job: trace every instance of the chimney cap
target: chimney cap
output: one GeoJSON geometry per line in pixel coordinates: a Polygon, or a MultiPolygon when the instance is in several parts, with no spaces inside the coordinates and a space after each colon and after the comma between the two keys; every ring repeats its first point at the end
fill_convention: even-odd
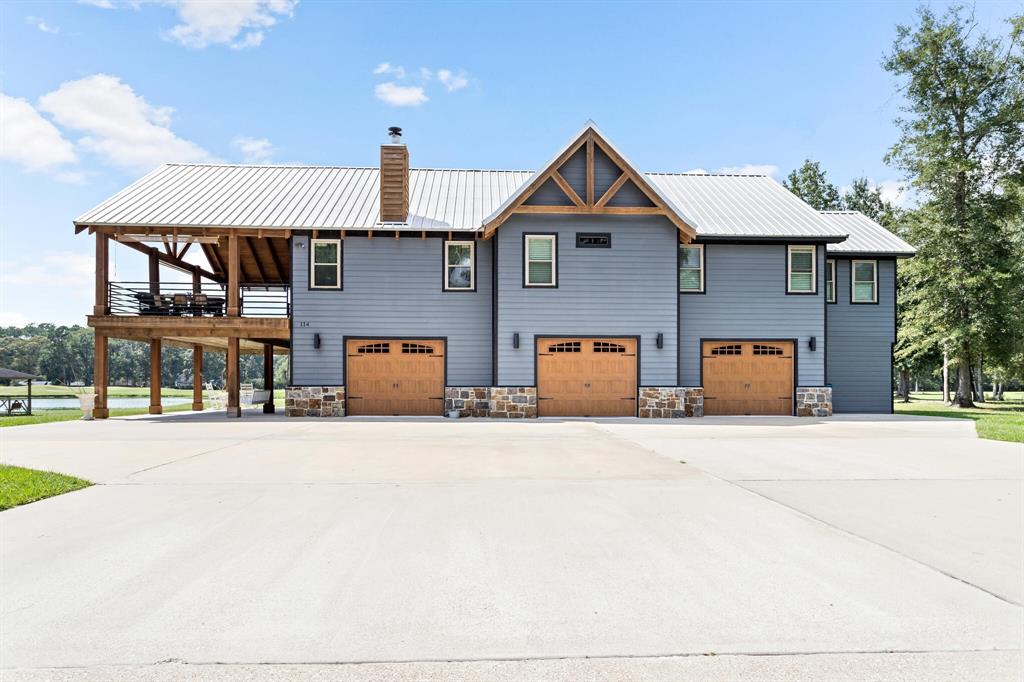
{"type": "Polygon", "coordinates": [[[388,129],[388,133],[391,139],[392,143],[399,144],[401,141],[402,132],[402,128],[397,126],[390,126],[388,129]]]}

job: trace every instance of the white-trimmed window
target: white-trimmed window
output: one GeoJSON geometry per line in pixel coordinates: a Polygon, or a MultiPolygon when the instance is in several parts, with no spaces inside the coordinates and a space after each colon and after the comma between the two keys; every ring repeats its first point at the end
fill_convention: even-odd
{"type": "Polygon", "coordinates": [[[445,291],[475,291],[475,241],[467,241],[445,240],[444,245],[445,262],[444,287],[445,291]]]}
{"type": "Polygon", "coordinates": [[[679,292],[704,292],[704,249],[703,245],[688,244],[679,246],[679,292]]]}
{"type": "Polygon", "coordinates": [[[816,294],[816,246],[787,246],[787,292],[797,294],[816,294]]]}
{"type": "Polygon", "coordinates": [[[310,262],[310,288],[319,289],[340,289],[341,285],[342,251],[341,241],[336,239],[312,239],[310,243],[311,247],[310,262]]]}
{"type": "Polygon", "coordinates": [[[851,265],[851,303],[878,303],[877,261],[871,260],[852,260],[851,265]]]}
{"type": "Polygon", "coordinates": [[[830,259],[826,261],[826,299],[828,303],[836,303],[836,261],[830,259]]]}
{"type": "Polygon", "coordinates": [[[555,235],[524,235],[524,286],[535,287],[553,287],[557,285],[557,239],[555,235]]]}

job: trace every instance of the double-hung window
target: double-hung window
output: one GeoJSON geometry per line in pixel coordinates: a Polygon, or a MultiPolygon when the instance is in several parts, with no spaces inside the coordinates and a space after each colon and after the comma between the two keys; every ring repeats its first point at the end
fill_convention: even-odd
{"type": "Polygon", "coordinates": [[[475,241],[455,241],[445,240],[444,245],[445,264],[444,279],[444,291],[475,291],[475,241]]]}
{"type": "Polygon", "coordinates": [[[679,245],[679,291],[683,293],[702,293],[704,289],[704,245],[679,245]]]}
{"type": "Polygon", "coordinates": [[[836,261],[831,259],[826,261],[826,299],[827,303],[836,303],[836,261]]]}
{"type": "Polygon", "coordinates": [[[851,265],[851,303],[878,303],[877,261],[871,260],[852,260],[851,265]]]}
{"type": "Polygon", "coordinates": [[[816,294],[816,246],[787,246],[787,292],[795,294],[816,294]]]}
{"type": "Polygon", "coordinates": [[[341,241],[334,239],[311,239],[310,274],[310,288],[317,289],[341,289],[342,252],[341,241]]]}
{"type": "Polygon", "coordinates": [[[533,287],[557,287],[557,239],[555,235],[528,235],[524,235],[524,286],[533,287]]]}

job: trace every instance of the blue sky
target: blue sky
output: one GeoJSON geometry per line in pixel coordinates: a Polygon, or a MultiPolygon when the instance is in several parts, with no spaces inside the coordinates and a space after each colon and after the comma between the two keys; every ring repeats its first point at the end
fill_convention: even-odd
{"type": "MultiPolygon", "coordinates": [[[[895,197],[899,175],[882,160],[897,134],[892,122],[900,103],[894,80],[880,67],[898,24],[912,21],[916,4],[899,2],[817,3],[337,3],[284,0],[15,2],[0,3],[0,84],[3,139],[0,156],[0,325],[40,321],[82,323],[91,303],[92,239],[73,235],[72,219],[165,160],[374,165],[388,125],[402,125],[414,166],[533,169],[548,159],[589,117],[641,168],[651,171],[756,169],[781,178],[808,156],[819,160],[839,186],[865,175],[895,197]]],[[[981,26],[1005,35],[1002,19],[1022,10],[1022,2],[990,3],[974,8],[981,26]]],[[[115,246],[116,278],[140,279],[144,272],[143,256],[115,246]]]]}

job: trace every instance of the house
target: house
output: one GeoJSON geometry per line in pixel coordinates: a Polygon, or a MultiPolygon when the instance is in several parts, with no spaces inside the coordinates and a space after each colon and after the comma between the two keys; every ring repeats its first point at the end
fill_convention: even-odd
{"type": "MultiPolygon", "coordinates": [[[[274,353],[288,353],[291,376],[284,410],[294,416],[461,414],[497,418],[564,416],[828,415],[836,412],[890,412],[897,260],[914,255],[913,247],[857,212],[817,212],[767,176],[643,173],[591,122],[537,172],[414,168],[396,127],[375,168],[204,164],[166,164],[75,220],[76,230],[96,234],[96,303],[88,322],[96,330],[98,384],[105,384],[107,337],[148,340],[158,359],[162,342],[195,349],[196,409],[201,409],[202,349],[227,352],[228,415],[239,415],[238,358],[242,352],[263,353],[268,374],[274,353]],[[150,281],[133,284],[107,281],[110,240],[148,254],[150,281]],[[191,273],[191,283],[169,285],[159,282],[160,264],[191,273]],[[184,257],[191,247],[205,263],[184,257]]],[[[152,411],[159,412],[159,371],[155,366],[152,411]]]]}

